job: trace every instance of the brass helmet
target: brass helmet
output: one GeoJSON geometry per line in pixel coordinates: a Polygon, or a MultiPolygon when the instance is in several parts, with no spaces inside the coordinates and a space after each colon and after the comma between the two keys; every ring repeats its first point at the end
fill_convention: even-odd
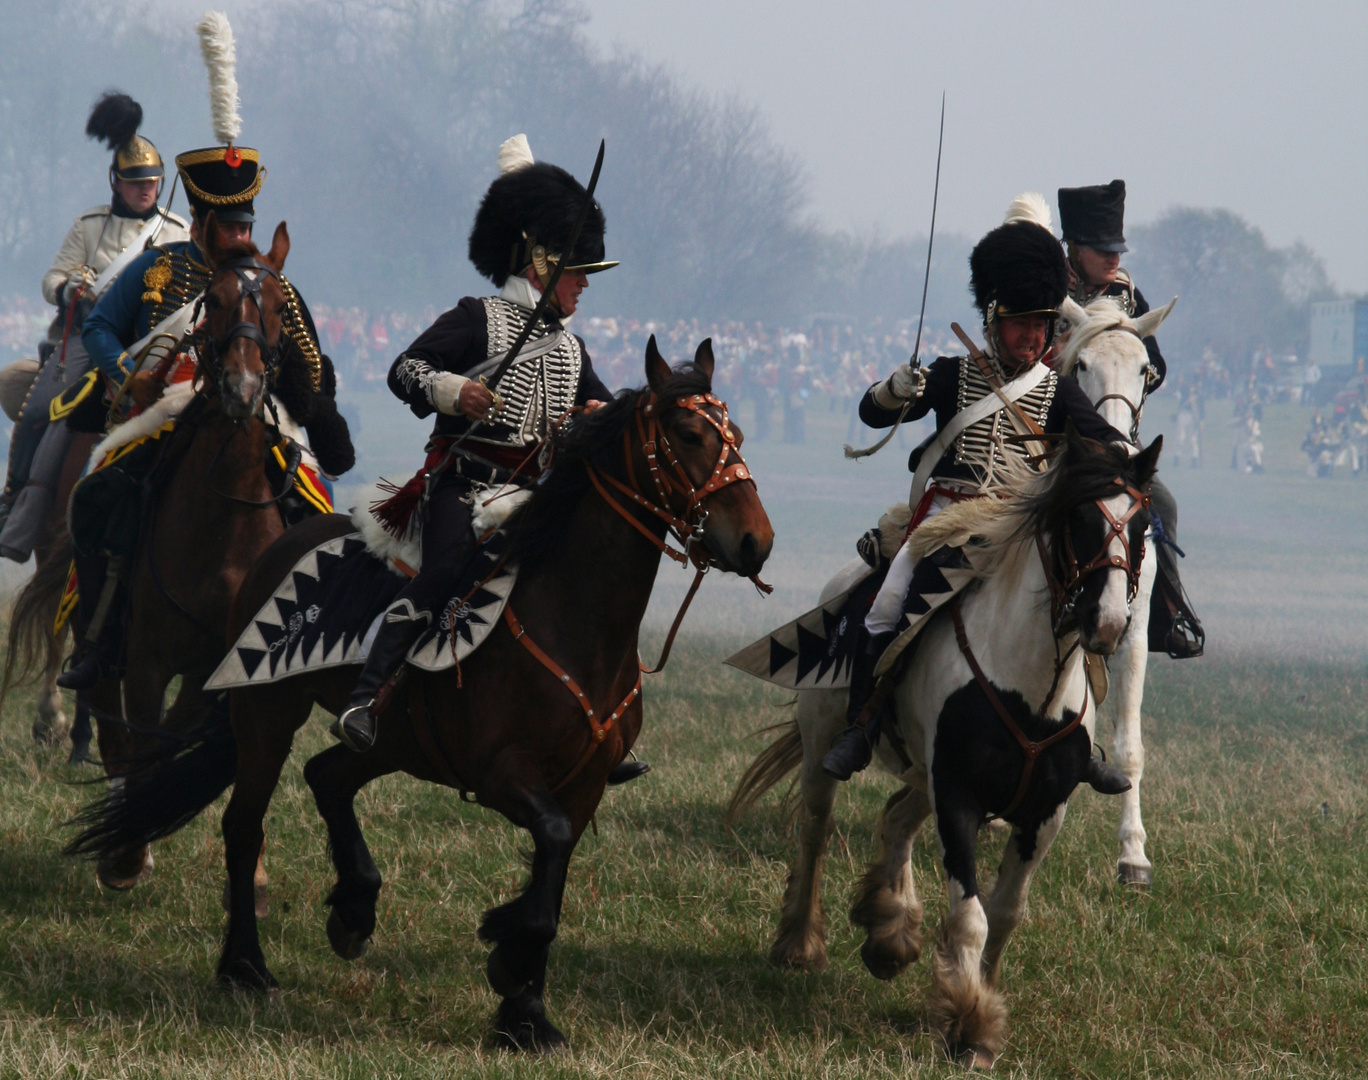
{"type": "Polygon", "coordinates": [[[137,133],[143,118],[142,106],[127,95],[115,90],[104,94],[95,104],[90,113],[86,127],[86,136],[104,141],[114,153],[110,174],[111,185],[117,180],[161,180],[164,176],[163,160],[153,143],[137,133]]]}

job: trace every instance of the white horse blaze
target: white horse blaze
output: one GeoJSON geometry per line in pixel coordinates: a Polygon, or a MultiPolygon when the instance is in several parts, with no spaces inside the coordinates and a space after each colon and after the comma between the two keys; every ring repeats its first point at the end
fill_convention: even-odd
{"type": "MultiPolygon", "coordinates": [[[[1116,650],[1131,620],[1128,594],[1128,575],[1124,569],[1113,567],[1104,571],[1106,580],[1099,601],[1096,638],[1085,643],[1090,651],[1109,655],[1116,650]]],[[[1120,520],[1131,507],[1132,497],[1124,493],[1105,500],[1103,504],[1116,520],[1120,520]]],[[[1107,547],[1106,555],[1127,559],[1127,544],[1124,532],[1121,537],[1113,536],[1107,547]]],[[[1103,524],[1104,531],[1111,526],[1103,524]]]]}

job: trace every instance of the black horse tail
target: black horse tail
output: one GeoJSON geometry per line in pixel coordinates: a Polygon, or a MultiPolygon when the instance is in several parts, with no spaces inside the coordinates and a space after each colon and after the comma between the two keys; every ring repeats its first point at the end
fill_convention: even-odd
{"type": "Polygon", "coordinates": [[[0,709],[11,690],[29,683],[46,668],[54,652],[63,646],[53,628],[61,599],[69,576],[72,553],[70,538],[64,526],[54,540],[52,551],[41,560],[34,574],[15,596],[8,630],[2,680],[0,680],[0,709]]]}
{"type": "Polygon", "coordinates": [[[231,726],[226,693],[211,698],[203,718],[186,732],[148,733],[163,740],[162,745],[136,761],[119,786],[111,785],[108,793],[83,809],[70,823],[82,830],[64,849],[66,855],[108,858],[173,834],[195,818],[235,781],[237,750],[231,726]]]}
{"type": "Polygon", "coordinates": [[[725,817],[726,825],[730,828],[740,816],[750,810],[760,798],[801,765],[803,760],[803,746],[797,718],[761,730],[760,734],[775,731],[781,732],[754,760],[743,775],[729,801],[725,817]]]}

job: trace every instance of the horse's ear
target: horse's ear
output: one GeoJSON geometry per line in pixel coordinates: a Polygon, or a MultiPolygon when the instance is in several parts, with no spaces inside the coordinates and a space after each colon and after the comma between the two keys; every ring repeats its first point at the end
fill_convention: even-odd
{"type": "Polygon", "coordinates": [[[1132,463],[1138,485],[1143,487],[1149,483],[1157,471],[1158,461],[1162,450],[1163,438],[1162,434],[1156,437],[1149,446],[1140,451],[1135,457],[1132,463]]]}
{"type": "Polygon", "coordinates": [[[282,270],[290,249],[290,240],[285,222],[281,221],[275,229],[270,250],[262,256],[262,260],[278,272],[282,270]]]}
{"type": "Polygon", "coordinates": [[[705,338],[698,347],[694,359],[695,365],[705,373],[711,385],[713,377],[715,363],[711,343],[711,338],[705,338]]]}
{"type": "Polygon", "coordinates": [[[1071,297],[1066,296],[1060,308],[1061,315],[1069,322],[1071,330],[1083,324],[1087,319],[1087,312],[1080,304],[1071,297]]]}
{"type": "Polygon", "coordinates": [[[1079,433],[1073,423],[1072,419],[1066,419],[1065,428],[1065,456],[1075,460],[1094,455],[1104,452],[1105,448],[1103,444],[1079,433]]]}
{"type": "Polygon", "coordinates": [[[1166,319],[1176,304],[1178,298],[1174,297],[1169,303],[1162,308],[1149,311],[1144,315],[1134,320],[1134,329],[1137,335],[1142,338],[1151,336],[1166,319]]]}
{"type": "Polygon", "coordinates": [[[663,384],[669,379],[672,373],[668,363],[664,359],[659,352],[654,334],[652,334],[647,342],[645,357],[645,370],[648,382],[651,388],[658,391],[663,384]]]}

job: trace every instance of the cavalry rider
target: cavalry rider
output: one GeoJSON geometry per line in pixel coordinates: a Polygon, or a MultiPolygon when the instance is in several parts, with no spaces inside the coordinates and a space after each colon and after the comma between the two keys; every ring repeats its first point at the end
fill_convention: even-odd
{"type": "MultiPolygon", "coordinates": [[[[604,259],[605,218],[597,202],[590,205],[574,250],[566,250],[586,191],[565,169],[533,159],[526,137],[518,134],[501,145],[498,156],[500,176],[492,182],[477,212],[467,247],[470,261],[501,290],[496,296],[463,298],[425,331],[392,364],[387,385],[421,419],[437,413],[425,467],[404,490],[424,499],[421,508],[409,501],[401,512],[378,511],[392,531],[406,536],[411,525],[421,525],[422,567],[387,610],[349,703],[331,730],[351,750],[369,751],[376,736],[375,697],[447,600],[476,547],[472,507],[482,489],[530,485],[541,471],[538,449],[572,408],[594,409],[612,396],[594,371],[583,340],[565,330],[590,275],[618,265],[604,259]],[[565,265],[545,310],[516,360],[497,384],[498,401],[479,377],[500,363],[531,317],[556,264],[565,265]]],[[[388,506],[402,503],[403,491],[388,506]]]]}
{"type": "Polygon", "coordinates": [[[162,158],[152,142],[137,133],[144,115],[141,106],[128,95],[115,91],[104,94],[93,106],[86,125],[86,135],[104,142],[114,154],[108,173],[111,202],[88,209],[77,218],[42,281],[43,298],[58,308],[46,341],[40,347],[42,367],[29,386],[11,438],[7,477],[0,507],[5,526],[0,532],[0,555],[25,562],[44,523],[70,434],[64,427],[53,432],[31,477],[38,448],[47,430],[50,400],[87,371],[88,359],[80,338],[84,319],[107,286],[150,242],[175,242],[187,238],[187,222],[157,204],[165,173],[162,158]],[[30,479],[37,482],[25,492],[30,479]]]}
{"type": "MultiPolygon", "coordinates": [[[[1099,296],[1115,298],[1128,316],[1136,318],[1150,311],[1150,306],[1120,262],[1120,255],[1128,250],[1124,237],[1125,182],[1118,178],[1107,184],[1057,190],[1061,225],[1068,254],[1070,296],[1083,306],[1099,296]]],[[[1181,585],[1176,557],[1178,520],[1176,499],[1157,476],[1150,486],[1158,572],[1151,601],[1148,648],[1152,651],[1165,652],[1177,660],[1203,655],[1205,633],[1181,585]]],[[[1152,369],[1146,385],[1146,396],[1161,387],[1168,368],[1153,335],[1143,339],[1152,369]]]]}
{"type": "MultiPolygon", "coordinates": [[[[126,397],[142,408],[154,404],[170,384],[194,380],[198,360],[191,321],[215,270],[206,249],[205,231],[212,213],[220,239],[227,245],[251,240],[255,200],[265,176],[256,150],[229,144],[179,154],[175,162],[193,211],[189,239],[153,247],[132,261],[86,319],[82,338],[95,369],[114,396],[127,380],[126,397]],[[163,331],[182,343],[151,370],[133,371],[144,340],[163,331]]],[[[71,528],[85,636],[73,666],[56,681],[66,689],[84,690],[118,671],[122,656],[123,568],[137,546],[141,488],[156,458],[162,431],[130,450],[121,447],[117,460],[98,469],[76,486],[71,505],[71,528]]],[[[281,333],[282,348],[302,353],[310,370],[318,372],[318,388],[272,386],[272,398],[304,426],[310,451],[325,474],[340,475],[355,463],[346,422],[337,412],[335,375],[330,360],[321,353],[311,316],[300,294],[282,275],[279,279],[286,301],[281,333]]],[[[93,373],[90,382],[59,403],[73,411],[91,397],[104,408],[93,373]]],[[[313,488],[314,497],[298,508],[331,511],[327,495],[313,488]]]]}
{"type": "MultiPolygon", "coordinates": [[[[1069,421],[1080,434],[1099,441],[1126,441],[1096,411],[1077,383],[1061,379],[1041,361],[1051,345],[1067,287],[1068,271],[1059,242],[1036,218],[1018,213],[1018,206],[1033,195],[1016,201],[1006,223],[985,235],[970,255],[971,287],[982,317],[985,346],[969,356],[941,357],[924,370],[905,364],[867,391],[859,406],[860,418],[869,427],[887,428],[904,415],[913,420],[934,412],[937,434],[913,451],[908,466],[914,473],[914,509],[908,532],[955,500],[994,495],[1004,453],[1031,464],[1031,449],[1017,436],[1028,432],[1061,433],[1069,421]],[[997,405],[985,410],[980,401],[997,405]]],[[[854,643],[847,727],[821,762],[825,772],[842,781],[869,765],[882,723],[877,710],[867,708],[876,688],[878,660],[896,636],[905,610],[922,615],[931,607],[922,596],[945,591],[945,580],[929,558],[915,564],[905,543],[898,551],[854,643]]],[[[1123,790],[1130,784],[1124,775],[1094,757],[1086,779],[1101,791],[1123,790]]]]}

